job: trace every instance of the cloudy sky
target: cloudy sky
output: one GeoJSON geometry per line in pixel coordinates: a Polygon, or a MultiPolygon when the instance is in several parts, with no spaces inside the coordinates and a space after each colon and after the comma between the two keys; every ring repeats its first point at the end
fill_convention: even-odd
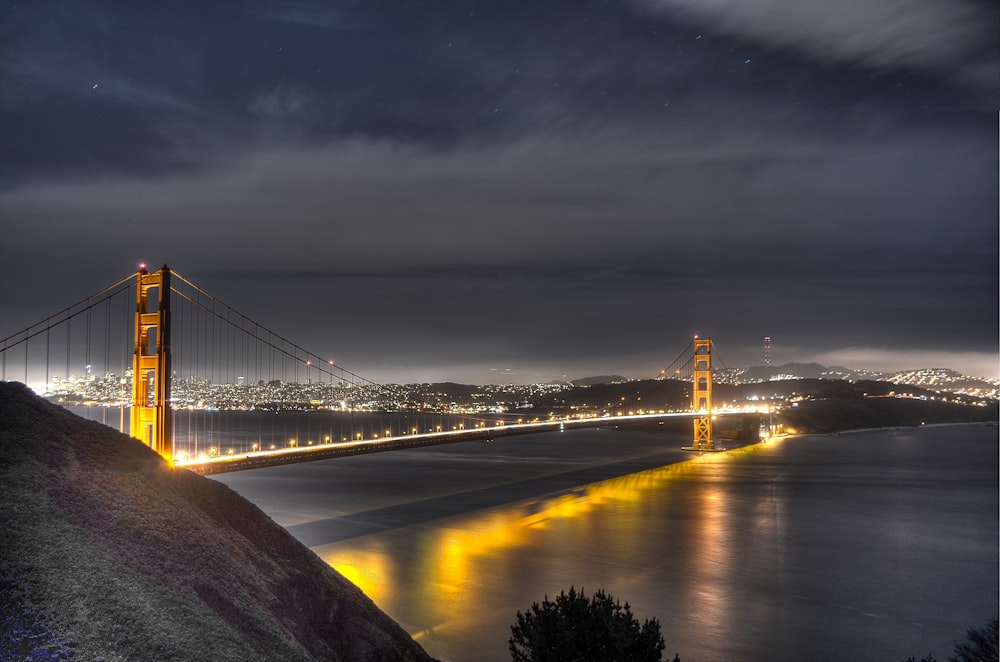
{"type": "Polygon", "coordinates": [[[133,271],[138,261],[166,264],[253,319],[358,373],[381,381],[533,381],[611,373],[648,378],[670,363],[695,333],[712,337],[726,366],[762,364],[761,338],[771,335],[773,361],[807,360],[876,369],[940,366],[998,376],[998,102],[1000,98],[1000,11],[996,3],[967,0],[608,0],[469,2],[14,2],[0,5],[0,336],[19,330],[133,271]]]}

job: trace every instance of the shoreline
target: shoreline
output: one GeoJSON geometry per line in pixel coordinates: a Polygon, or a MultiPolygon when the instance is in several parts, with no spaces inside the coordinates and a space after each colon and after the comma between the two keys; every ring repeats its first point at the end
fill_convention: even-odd
{"type": "Polygon", "coordinates": [[[935,428],[959,426],[975,426],[979,425],[989,427],[996,427],[1000,421],[964,421],[960,422],[948,422],[924,424],[913,426],[891,426],[851,429],[836,432],[824,433],[839,435],[863,432],[891,430],[913,430],[925,428],[935,428]]]}

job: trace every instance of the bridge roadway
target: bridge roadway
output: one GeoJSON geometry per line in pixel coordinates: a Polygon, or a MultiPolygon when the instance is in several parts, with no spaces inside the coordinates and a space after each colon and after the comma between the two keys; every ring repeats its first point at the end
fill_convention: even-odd
{"type": "MultiPolygon", "coordinates": [[[[543,422],[517,423],[491,427],[445,431],[290,448],[255,451],[250,453],[212,457],[201,457],[186,461],[175,461],[174,466],[188,469],[202,475],[206,475],[238,471],[309,461],[467,441],[490,441],[501,437],[557,431],[569,429],[602,427],[632,422],[652,421],[675,418],[693,418],[700,415],[696,412],[669,412],[559,419],[551,419],[543,422]]],[[[713,415],[751,414],[755,412],[740,410],[714,410],[713,415]]]]}

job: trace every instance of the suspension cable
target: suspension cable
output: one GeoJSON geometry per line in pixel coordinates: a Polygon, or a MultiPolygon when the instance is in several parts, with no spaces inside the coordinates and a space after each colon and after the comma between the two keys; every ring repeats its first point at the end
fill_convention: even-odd
{"type": "Polygon", "coordinates": [[[99,291],[68,307],[20,331],[0,340],[0,351],[4,351],[27,341],[45,332],[50,328],[54,320],[61,318],[56,324],[81,314],[90,308],[119,294],[125,288],[111,292],[133,278],[134,274],[121,279],[116,283],[99,291]],[[10,344],[7,343],[22,334],[27,334],[30,330],[45,324],[43,328],[10,344]],[[66,317],[69,312],[83,305],[87,306],[66,317]],[[102,296],[104,297],[96,302],[92,300],[102,296]]]}
{"type": "MultiPolygon", "coordinates": [[[[375,387],[382,387],[379,383],[364,377],[342,367],[298,345],[243,314],[204,290],[176,272],[172,272],[176,277],[190,287],[216,304],[226,309],[227,317],[223,317],[219,312],[198,301],[179,290],[171,288],[175,293],[219,319],[236,326],[227,315],[234,314],[243,322],[251,324],[299,352],[306,358],[314,359],[318,362],[314,366],[319,372],[333,376],[335,372],[320,367],[324,365],[335,365],[341,375],[348,374],[367,385],[375,387]]],[[[256,331],[252,332],[248,329],[240,327],[247,334],[253,333],[254,338],[291,358],[299,360],[299,356],[262,338],[256,331]]],[[[348,381],[341,376],[341,381],[348,381]]]]}

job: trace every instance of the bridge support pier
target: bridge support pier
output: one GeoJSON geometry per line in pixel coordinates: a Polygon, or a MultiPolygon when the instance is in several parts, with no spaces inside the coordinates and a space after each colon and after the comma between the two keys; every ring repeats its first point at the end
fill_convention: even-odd
{"type": "Polygon", "coordinates": [[[170,381],[171,377],[169,296],[170,292],[170,271],[166,266],[150,274],[142,264],[137,275],[137,305],[134,330],[133,385],[131,424],[130,434],[145,443],[172,464],[173,460],[172,415],[170,405],[170,381]],[[151,290],[156,290],[156,309],[150,310],[151,290]]]}

